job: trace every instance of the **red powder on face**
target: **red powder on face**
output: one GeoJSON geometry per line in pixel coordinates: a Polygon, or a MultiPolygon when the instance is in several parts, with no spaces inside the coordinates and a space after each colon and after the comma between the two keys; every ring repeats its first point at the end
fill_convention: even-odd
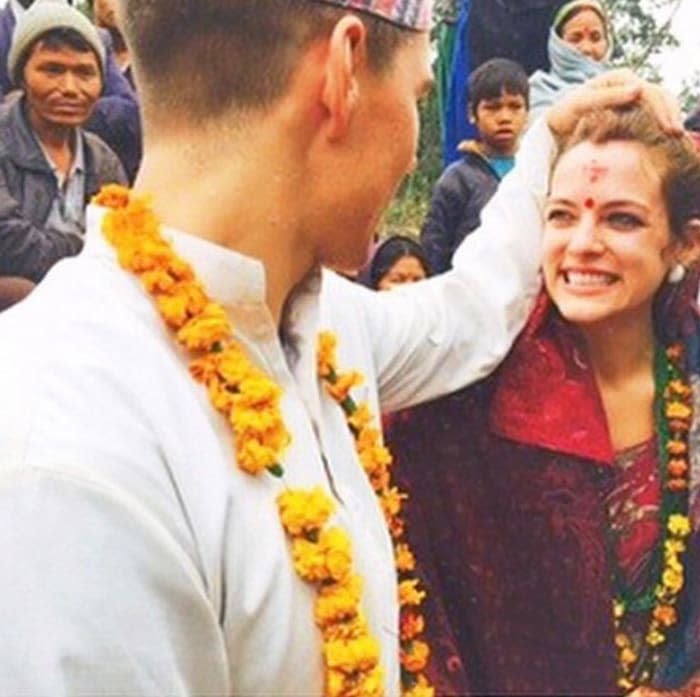
{"type": "Polygon", "coordinates": [[[595,207],[595,203],[594,199],[590,198],[587,198],[584,203],[584,206],[588,209],[592,209],[595,207]]]}
{"type": "Polygon", "coordinates": [[[595,159],[591,163],[584,166],[584,172],[588,180],[592,184],[598,182],[601,178],[607,174],[609,170],[607,167],[600,165],[595,159]]]}

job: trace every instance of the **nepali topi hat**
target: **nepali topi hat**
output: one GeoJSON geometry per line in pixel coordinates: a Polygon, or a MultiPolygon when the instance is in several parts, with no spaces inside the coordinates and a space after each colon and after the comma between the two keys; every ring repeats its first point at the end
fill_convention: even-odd
{"type": "Polygon", "coordinates": [[[396,25],[417,31],[426,31],[430,30],[432,4],[432,0],[316,0],[316,1],[374,15],[390,22],[396,25]]]}

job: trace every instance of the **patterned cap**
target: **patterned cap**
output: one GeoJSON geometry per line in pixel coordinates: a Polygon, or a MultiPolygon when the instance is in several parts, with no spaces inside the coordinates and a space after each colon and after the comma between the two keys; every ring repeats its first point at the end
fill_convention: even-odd
{"type": "Polygon", "coordinates": [[[322,2],[375,15],[397,25],[418,31],[426,31],[430,29],[432,0],[316,0],[322,2]]]}

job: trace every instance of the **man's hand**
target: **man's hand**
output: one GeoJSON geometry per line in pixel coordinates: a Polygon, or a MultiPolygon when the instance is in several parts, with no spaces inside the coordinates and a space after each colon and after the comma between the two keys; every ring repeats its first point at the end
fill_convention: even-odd
{"type": "Polygon", "coordinates": [[[580,119],[593,109],[625,106],[637,103],[646,105],[657,118],[660,126],[667,134],[675,136],[683,133],[681,111],[676,101],[670,94],[660,87],[643,80],[627,69],[617,69],[593,78],[565,96],[549,110],[547,121],[550,129],[556,136],[565,137],[572,133],[580,119]]]}

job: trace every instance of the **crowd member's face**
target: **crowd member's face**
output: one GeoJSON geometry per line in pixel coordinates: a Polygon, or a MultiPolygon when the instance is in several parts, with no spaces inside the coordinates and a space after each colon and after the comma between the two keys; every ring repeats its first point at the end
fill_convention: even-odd
{"type": "Polygon", "coordinates": [[[94,0],[94,9],[95,23],[99,26],[111,29],[118,27],[117,20],[117,4],[116,0],[94,0]]]}
{"type": "Polygon", "coordinates": [[[490,154],[510,156],[514,154],[517,148],[519,138],[526,124],[528,112],[526,101],[522,95],[509,93],[505,91],[497,98],[480,100],[473,114],[474,122],[478,129],[483,143],[490,154]]]}
{"type": "Polygon", "coordinates": [[[325,234],[319,255],[322,262],[332,267],[352,268],[362,266],[366,261],[369,244],[377,228],[382,213],[392,199],[402,178],[415,167],[419,126],[418,103],[432,85],[429,34],[419,32],[397,49],[393,64],[387,72],[376,75],[367,73],[358,87],[356,108],[351,117],[350,133],[342,144],[342,156],[333,161],[331,175],[337,183],[332,193],[334,200],[327,205],[333,210],[332,234],[325,234]]]}
{"type": "Polygon", "coordinates": [[[584,55],[597,62],[601,61],[606,55],[608,48],[608,42],[604,25],[602,20],[598,13],[590,9],[584,9],[566,22],[562,30],[562,39],[584,55]]]}
{"type": "Polygon", "coordinates": [[[398,259],[384,275],[379,281],[377,286],[378,290],[389,290],[399,285],[416,282],[426,278],[425,270],[419,260],[414,256],[407,255],[398,259]]]}
{"type": "Polygon", "coordinates": [[[550,196],[545,215],[543,266],[547,291],[565,319],[577,325],[598,325],[611,320],[650,321],[654,295],[662,284],[671,263],[671,236],[660,177],[643,146],[630,142],[611,142],[601,145],[585,142],[574,147],[561,158],[553,174],[550,196]]]}
{"type": "Polygon", "coordinates": [[[70,127],[80,126],[88,119],[101,92],[102,80],[97,57],[93,51],[78,51],[66,46],[56,48],[47,46],[40,40],[33,47],[23,72],[23,82],[30,118],[35,125],[70,127]]]}

